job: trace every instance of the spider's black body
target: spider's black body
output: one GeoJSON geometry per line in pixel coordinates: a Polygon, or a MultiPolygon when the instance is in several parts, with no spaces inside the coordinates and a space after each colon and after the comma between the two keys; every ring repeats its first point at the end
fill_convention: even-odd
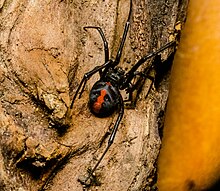
{"type": "Polygon", "coordinates": [[[124,79],[124,71],[120,68],[107,68],[102,74],[101,79],[94,84],[90,92],[89,101],[89,107],[91,112],[98,117],[107,117],[111,115],[117,109],[120,102],[120,94],[119,90],[120,88],[120,84],[122,84],[124,79]]]}
{"type": "Polygon", "coordinates": [[[118,97],[119,93],[118,89],[115,85],[114,87],[110,82],[101,81],[99,81],[95,83],[90,92],[89,101],[89,107],[91,112],[98,117],[107,117],[109,116],[116,110],[119,103],[118,97]]]}
{"type": "MultiPolygon", "coordinates": [[[[130,0],[130,9],[127,21],[125,25],[124,32],[122,38],[115,60],[109,58],[109,52],[108,43],[102,30],[100,27],[90,26],[84,27],[85,30],[89,29],[96,29],[99,33],[103,41],[104,47],[105,57],[105,61],[103,65],[97,66],[92,70],[86,73],[80,83],[73,98],[70,109],[72,109],[78,94],[80,98],[85,88],[85,86],[90,77],[97,73],[100,73],[100,78],[93,86],[90,92],[89,101],[89,106],[90,110],[95,116],[100,117],[107,117],[114,113],[118,109],[118,116],[111,133],[109,138],[107,147],[95,166],[91,171],[88,177],[84,181],[80,180],[84,185],[87,182],[97,168],[101,161],[112,144],[114,140],[117,130],[123,116],[124,112],[124,102],[120,90],[126,90],[126,92],[131,93],[134,91],[134,86],[132,86],[132,81],[136,75],[137,69],[148,59],[156,55],[167,48],[174,44],[176,42],[170,42],[156,51],[149,54],[143,57],[127,72],[122,69],[118,67],[129,27],[132,9],[132,0],[130,0]]],[[[148,72],[152,68],[152,64],[147,69],[148,72]]]]}

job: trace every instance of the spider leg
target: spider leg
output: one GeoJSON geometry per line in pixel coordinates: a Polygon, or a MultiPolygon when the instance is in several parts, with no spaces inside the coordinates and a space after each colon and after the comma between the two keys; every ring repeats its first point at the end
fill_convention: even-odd
{"type": "Polygon", "coordinates": [[[146,99],[154,83],[154,77],[150,75],[151,69],[148,69],[147,67],[146,71],[135,74],[140,76],[138,80],[133,84],[130,84],[130,86],[126,91],[128,94],[128,98],[125,100],[124,100],[126,108],[129,109],[134,109],[136,105],[137,101],[139,95],[142,90],[144,84],[147,78],[148,79],[151,81],[151,82],[148,88],[147,92],[145,96],[145,100],[146,99]]]}
{"type": "MultiPolygon", "coordinates": [[[[105,57],[105,61],[106,63],[109,59],[109,50],[108,43],[105,36],[103,31],[100,27],[92,26],[87,26],[82,28],[86,31],[88,31],[86,30],[90,28],[92,29],[96,29],[99,33],[103,41],[104,49],[105,57]]],[[[101,77],[102,74],[102,71],[100,69],[99,73],[101,77]]]]}
{"type": "Polygon", "coordinates": [[[88,28],[96,29],[99,33],[103,41],[104,47],[105,57],[105,61],[106,63],[109,59],[109,52],[108,43],[102,30],[100,27],[92,26],[87,26],[82,28],[87,31],[88,28]]]}
{"type": "MultiPolygon", "coordinates": [[[[135,73],[137,70],[144,62],[150,58],[155,56],[164,50],[173,45],[177,42],[174,41],[172,41],[170,42],[158,49],[158,50],[148,54],[140,59],[130,70],[131,71],[127,72],[126,77],[123,84],[121,85],[120,89],[125,89],[132,80],[134,78],[135,74],[135,73]]],[[[152,63],[151,65],[147,67],[147,70],[150,70],[152,67],[152,63]]]]}
{"type": "Polygon", "coordinates": [[[115,137],[120,123],[123,117],[124,112],[124,108],[123,99],[120,93],[119,94],[119,108],[120,108],[118,116],[113,128],[113,129],[110,135],[107,146],[103,153],[96,164],[91,171],[90,171],[88,176],[84,181],[80,180],[79,180],[82,184],[87,185],[88,185],[87,181],[93,176],[93,174],[97,168],[107,152],[112,144],[113,144],[114,140],[115,137]]]}
{"type": "Polygon", "coordinates": [[[85,74],[84,75],[84,76],[79,85],[72,100],[70,107],[70,109],[72,109],[75,101],[78,94],[79,92],[79,98],[80,98],[85,88],[85,86],[87,82],[90,78],[92,76],[96,73],[100,71],[104,68],[107,67],[112,64],[112,61],[110,60],[106,62],[103,65],[95,67],[94,69],[90,71],[85,74]]]}
{"type": "Polygon", "coordinates": [[[130,0],[130,8],[128,18],[124,28],[124,30],[121,42],[118,50],[114,64],[115,66],[119,64],[122,53],[122,52],[126,38],[130,24],[130,21],[132,9],[132,0],[130,0]]]}

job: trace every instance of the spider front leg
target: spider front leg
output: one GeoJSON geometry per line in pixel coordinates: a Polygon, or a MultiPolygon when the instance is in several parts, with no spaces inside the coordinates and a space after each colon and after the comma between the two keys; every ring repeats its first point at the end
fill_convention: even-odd
{"type": "Polygon", "coordinates": [[[84,179],[79,178],[78,181],[82,184],[86,186],[90,186],[92,181],[91,178],[94,177],[93,174],[96,170],[102,160],[106,154],[110,147],[113,143],[118,129],[120,123],[123,117],[124,113],[124,106],[123,99],[120,93],[121,92],[118,92],[119,100],[119,113],[117,119],[115,123],[112,131],[109,138],[107,146],[103,153],[96,164],[93,168],[89,173],[88,177],[84,179]],[[87,181],[91,180],[90,181],[90,182],[87,181]]]}
{"type": "MultiPolygon", "coordinates": [[[[105,62],[107,62],[109,59],[109,52],[108,43],[105,36],[103,31],[100,27],[92,26],[87,26],[82,28],[86,31],[88,30],[86,29],[96,29],[99,33],[102,39],[104,47],[105,58],[105,62]]],[[[102,76],[102,72],[100,69],[99,72],[100,77],[102,76]]]]}
{"type": "Polygon", "coordinates": [[[90,78],[91,77],[96,73],[101,71],[102,69],[107,67],[111,65],[112,63],[112,61],[110,60],[106,62],[103,65],[95,67],[94,69],[86,73],[81,81],[78,88],[77,89],[71,103],[70,108],[71,110],[73,107],[73,106],[79,92],[79,98],[80,98],[85,88],[85,86],[87,82],[90,78]]]}
{"type": "Polygon", "coordinates": [[[87,31],[87,29],[90,29],[88,28],[92,29],[96,29],[99,33],[103,41],[105,56],[105,61],[106,63],[109,59],[109,52],[108,43],[102,30],[100,27],[92,26],[87,26],[82,28],[87,31]]]}

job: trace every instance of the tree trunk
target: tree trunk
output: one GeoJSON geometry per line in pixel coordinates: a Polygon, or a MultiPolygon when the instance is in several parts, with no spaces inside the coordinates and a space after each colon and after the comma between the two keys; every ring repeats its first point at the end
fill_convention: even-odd
{"type": "MultiPolygon", "coordinates": [[[[102,28],[108,41],[110,50],[110,58],[115,58],[129,10],[129,1],[67,0],[54,1],[36,0],[32,1],[18,0],[1,0],[0,5],[0,36],[0,96],[1,100],[0,111],[0,190],[9,190],[30,191],[41,190],[56,191],[60,190],[77,191],[86,189],[77,181],[79,177],[87,175],[87,170],[93,167],[106,147],[109,133],[117,117],[117,111],[113,116],[106,118],[98,118],[93,116],[87,107],[89,90],[98,78],[98,74],[91,78],[88,83],[81,99],[77,99],[72,110],[69,109],[71,100],[84,74],[95,67],[104,63],[103,43],[97,31],[93,30],[83,31],[84,26],[98,26],[102,28]]],[[[141,91],[137,91],[137,103],[135,109],[126,109],[113,145],[107,153],[96,172],[97,181],[90,186],[88,190],[112,190],[116,191],[139,190],[156,190],[156,164],[161,142],[161,138],[159,132],[163,125],[163,116],[168,95],[169,74],[174,48],[172,47],[161,53],[161,57],[147,61],[138,71],[143,71],[152,62],[161,64],[159,68],[150,74],[154,79],[153,88],[147,93],[152,81],[146,78],[141,86],[141,91]]],[[[134,0],[129,34],[124,47],[120,66],[128,71],[140,58],[157,49],[174,39],[178,39],[179,27],[183,25],[186,17],[187,0],[180,1],[176,0],[163,1],[151,0],[134,0]]]]}

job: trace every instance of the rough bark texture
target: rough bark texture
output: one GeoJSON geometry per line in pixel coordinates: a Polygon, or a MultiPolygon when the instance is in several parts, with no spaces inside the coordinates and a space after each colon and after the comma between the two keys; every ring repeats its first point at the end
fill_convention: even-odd
{"type": "MultiPolygon", "coordinates": [[[[96,30],[83,31],[83,26],[100,26],[103,30],[109,43],[111,58],[115,57],[129,9],[129,0],[107,0],[62,0],[31,0],[0,0],[0,7],[0,94],[0,190],[5,191],[13,190],[28,191],[44,190],[53,191],[105,190],[123,191],[132,190],[156,190],[155,182],[156,162],[160,147],[161,139],[159,135],[168,94],[169,66],[161,61],[167,60],[175,49],[171,48],[164,51],[159,59],[160,65],[160,70],[152,74],[155,78],[155,85],[146,98],[151,80],[146,79],[138,98],[136,109],[125,109],[125,114],[113,145],[96,171],[97,181],[101,185],[94,185],[85,189],[76,179],[87,174],[87,169],[93,167],[105,148],[109,130],[114,122],[117,114],[107,118],[96,118],[88,111],[87,104],[89,90],[94,82],[98,79],[98,75],[93,77],[89,82],[81,99],[77,100],[72,111],[69,110],[70,101],[84,73],[90,70],[104,62],[103,44],[96,30]]],[[[178,28],[185,20],[187,4],[187,0],[170,0],[166,1],[148,0],[133,0],[133,9],[130,29],[121,60],[120,66],[127,70],[144,55],[157,49],[176,37],[178,28]]],[[[152,59],[139,70],[143,71],[152,59]]]]}

